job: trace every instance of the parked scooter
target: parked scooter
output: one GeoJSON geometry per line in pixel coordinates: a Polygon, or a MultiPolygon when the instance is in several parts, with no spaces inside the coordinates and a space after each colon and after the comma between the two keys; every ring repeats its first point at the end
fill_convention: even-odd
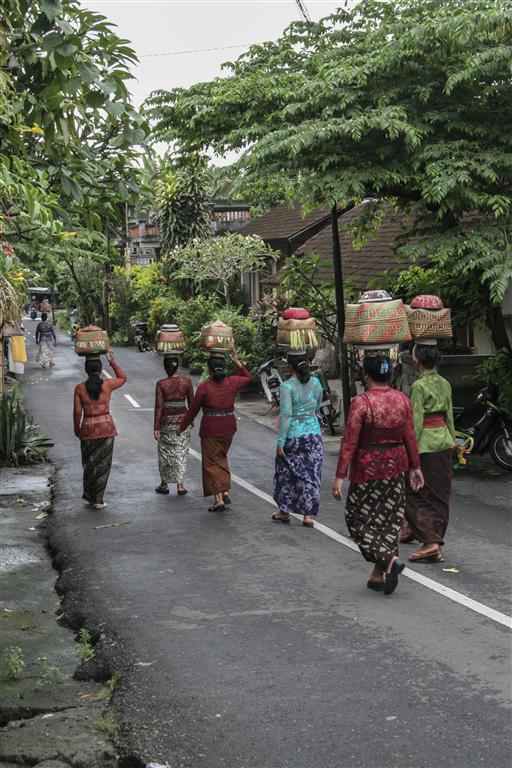
{"type": "Polygon", "coordinates": [[[466,463],[465,456],[475,454],[482,455],[488,451],[496,464],[502,468],[512,472],[512,418],[496,402],[498,398],[498,392],[496,386],[489,385],[478,393],[474,402],[466,408],[454,408],[454,416],[459,459],[459,463],[466,463]]]}
{"type": "Polygon", "coordinates": [[[316,377],[321,383],[323,390],[323,396],[322,403],[319,410],[319,414],[322,427],[329,430],[330,433],[333,437],[336,433],[336,422],[340,416],[340,412],[334,408],[331,397],[331,390],[324,371],[321,367],[312,370],[311,375],[316,377]]]}
{"type": "Polygon", "coordinates": [[[148,332],[148,323],[146,322],[139,321],[134,324],[135,326],[135,343],[140,353],[141,352],[150,351],[152,347],[151,346],[150,340],[148,332]]]}
{"type": "Polygon", "coordinates": [[[283,362],[285,361],[269,360],[261,365],[259,368],[260,380],[263,391],[269,403],[273,406],[279,407],[280,400],[279,389],[283,380],[278,370],[273,364],[277,362],[283,362]]]}
{"type": "Polygon", "coordinates": [[[37,319],[37,310],[34,308],[33,307],[30,311],[30,316],[33,322],[34,321],[37,319]]]}

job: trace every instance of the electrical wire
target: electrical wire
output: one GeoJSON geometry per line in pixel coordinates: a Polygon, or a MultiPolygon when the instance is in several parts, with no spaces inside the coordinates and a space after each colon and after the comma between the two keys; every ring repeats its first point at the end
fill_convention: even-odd
{"type": "Polygon", "coordinates": [[[178,50],[166,52],[159,53],[145,54],[141,54],[139,58],[159,57],[185,54],[200,53],[204,52],[217,51],[241,48],[248,47],[254,43],[248,44],[243,44],[227,46],[207,48],[178,50]]]}

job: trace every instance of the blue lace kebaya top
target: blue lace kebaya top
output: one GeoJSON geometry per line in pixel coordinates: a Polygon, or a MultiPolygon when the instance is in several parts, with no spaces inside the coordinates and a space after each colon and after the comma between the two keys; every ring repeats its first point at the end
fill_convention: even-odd
{"type": "Polygon", "coordinates": [[[318,379],[312,376],[306,384],[301,383],[294,375],[280,386],[280,429],[277,443],[278,447],[284,447],[286,440],[312,435],[321,435],[319,420],[316,415],[321,405],[323,397],[323,389],[318,379]]]}

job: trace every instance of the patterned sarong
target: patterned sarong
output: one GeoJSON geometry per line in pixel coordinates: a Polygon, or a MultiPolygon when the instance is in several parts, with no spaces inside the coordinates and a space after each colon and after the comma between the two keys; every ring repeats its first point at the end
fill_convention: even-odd
{"type": "Polygon", "coordinates": [[[453,472],[452,465],[452,451],[449,449],[444,451],[420,454],[421,468],[425,483],[422,489],[418,492],[414,492],[407,482],[406,492],[406,517],[415,538],[426,545],[436,543],[443,546],[449,517],[449,504],[453,472]]]}
{"type": "Polygon", "coordinates": [[[397,555],[400,532],[405,510],[405,476],[401,474],[396,477],[388,479],[381,479],[360,483],[350,483],[346,507],[346,521],[351,537],[358,546],[365,560],[375,563],[384,569],[392,556],[397,555]]]}
{"type": "Polygon", "coordinates": [[[299,514],[317,516],[319,507],[323,459],[323,444],[321,435],[308,435],[301,437],[288,439],[283,447],[287,458],[276,457],[274,480],[274,491],[273,496],[281,512],[286,513],[295,512],[299,514]]]}
{"type": "Polygon", "coordinates": [[[40,341],[38,345],[38,350],[36,358],[36,362],[43,368],[53,366],[53,359],[54,347],[52,343],[48,341],[40,341]]]}
{"type": "Polygon", "coordinates": [[[229,465],[227,455],[232,442],[233,436],[227,436],[223,437],[201,437],[202,469],[203,488],[204,496],[211,496],[228,492],[231,487],[231,478],[229,465]]]}
{"type": "Polygon", "coordinates": [[[104,492],[109,478],[112,462],[114,442],[114,437],[105,438],[81,441],[81,447],[83,471],[83,498],[92,503],[103,503],[104,492]]]}
{"type": "Polygon", "coordinates": [[[181,416],[179,421],[162,426],[160,430],[160,439],[158,443],[158,464],[162,484],[176,484],[184,482],[191,435],[190,429],[185,430],[182,434],[178,434],[177,430],[181,420],[181,416]]]}

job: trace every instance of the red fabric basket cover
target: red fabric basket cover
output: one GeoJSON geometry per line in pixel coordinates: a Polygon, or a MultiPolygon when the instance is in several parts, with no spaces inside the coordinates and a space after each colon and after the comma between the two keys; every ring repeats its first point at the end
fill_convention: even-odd
{"type": "Polygon", "coordinates": [[[283,311],[282,315],[284,319],[297,319],[302,320],[310,318],[310,314],[309,311],[303,308],[293,308],[291,307],[283,311]]]}
{"type": "Polygon", "coordinates": [[[412,309],[422,309],[439,310],[444,308],[444,304],[440,298],[434,295],[417,295],[412,301],[410,305],[412,309]]]}

